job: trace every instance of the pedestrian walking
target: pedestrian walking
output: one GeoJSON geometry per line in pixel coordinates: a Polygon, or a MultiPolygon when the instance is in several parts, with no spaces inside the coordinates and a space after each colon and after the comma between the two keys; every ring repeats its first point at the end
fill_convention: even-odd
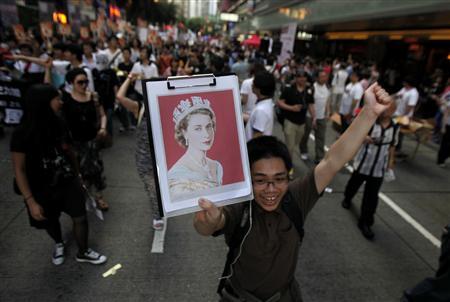
{"type": "Polygon", "coordinates": [[[350,83],[345,86],[344,93],[340,105],[339,112],[341,119],[341,134],[347,129],[350,124],[352,120],[354,111],[359,104],[364,93],[364,89],[359,81],[360,77],[358,70],[354,70],[350,76],[350,83]]]}
{"type": "Polygon", "coordinates": [[[106,129],[107,119],[103,108],[99,102],[96,93],[87,90],[88,79],[84,70],[80,68],[70,70],[66,76],[66,80],[72,87],[72,91],[69,93],[62,91],[64,100],[63,111],[68,127],[74,141],[74,145],[77,155],[81,174],[87,187],[95,189],[95,198],[98,208],[105,211],[109,209],[109,205],[105,200],[102,193],[106,186],[105,178],[103,173],[104,168],[99,149],[98,140],[106,137],[107,133],[106,129]]]}
{"type": "Polygon", "coordinates": [[[62,211],[70,216],[73,223],[73,232],[78,248],[76,261],[100,264],[106,262],[107,257],[88,248],[88,224],[85,207],[85,200],[79,173],[78,163],[71,145],[70,134],[59,116],[62,107],[62,103],[57,89],[47,84],[38,84],[31,87],[26,98],[27,111],[20,126],[14,131],[11,141],[10,147],[17,186],[24,199],[29,217],[30,225],[38,229],[45,229],[55,243],[52,259],[53,265],[61,265],[65,259],[65,248],[59,218],[62,211]]]}
{"type": "Polygon", "coordinates": [[[281,109],[281,113],[284,118],[284,125],[283,129],[286,143],[288,149],[291,157],[294,157],[294,151],[300,146],[300,152],[303,159],[307,159],[307,151],[304,146],[300,145],[303,134],[307,111],[309,111],[314,124],[315,126],[315,116],[314,107],[313,90],[308,85],[308,76],[302,69],[295,74],[295,84],[284,89],[277,103],[278,107],[281,109]]]}
{"type": "Polygon", "coordinates": [[[445,167],[445,163],[446,159],[450,157],[450,89],[448,84],[447,88],[441,97],[442,103],[441,111],[443,112],[442,125],[441,132],[443,135],[438,153],[437,164],[441,166],[441,167],[445,167]]]}
{"type": "Polygon", "coordinates": [[[303,154],[308,154],[308,147],[307,145],[311,131],[314,131],[315,141],[315,163],[319,162],[323,159],[325,151],[324,151],[327,120],[331,113],[330,100],[330,91],[327,85],[328,75],[323,71],[319,72],[317,81],[313,85],[313,97],[314,101],[315,123],[309,112],[307,114],[304,133],[300,143],[300,148],[303,154]]]}
{"type": "Polygon", "coordinates": [[[274,120],[273,98],[275,90],[275,80],[273,75],[266,71],[255,74],[252,89],[257,98],[256,104],[250,115],[249,119],[246,125],[246,138],[249,140],[255,137],[263,135],[272,135],[274,120]]]}
{"type": "Polygon", "coordinates": [[[374,224],[374,217],[378,202],[378,194],[380,190],[386,173],[393,175],[395,147],[398,140],[399,127],[392,121],[392,116],[395,110],[395,105],[393,102],[390,107],[382,113],[369,132],[364,143],[355,157],[354,166],[354,171],[345,188],[344,199],[341,206],[346,209],[350,209],[352,200],[359,188],[365,181],[365,185],[358,225],[364,237],[368,239],[373,239],[374,234],[370,227],[374,224]]]}
{"type": "Polygon", "coordinates": [[[139,176],[142,181],[150,203],[153,217],[153,228],[156,230],[161,230],[164,226],[164,221],[161,216],[159,210],[158,201],[155,192],[155,184],[153,172],[153,167],[147,129],[147,119],[144,115],[144,110],[142,102],[136,101],[131,99],[126,96],[126,93],[132,82],[137,80],[138,74],[131,73],[120,87],[117,96],[117,100],[121,105],[132,113],[133,113],[138,122],[136,137],[136,150],[135,152],[136,166],[139,176]]]}

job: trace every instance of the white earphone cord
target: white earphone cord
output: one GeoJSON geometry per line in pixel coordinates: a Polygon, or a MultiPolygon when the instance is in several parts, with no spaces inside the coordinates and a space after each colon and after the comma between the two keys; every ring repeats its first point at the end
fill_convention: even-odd
{"type": "Polygon", "coordinates": [[[239,247],[239,252],[235,259],[234,260],[230,265],[230,273],[229,275],[218,278],[219,280],[231,278],[234,272],[233,270],[233,266],[237,261],[240,257],[242,252],[242,248],[244,243],[250,232],[252,228],[252,201],[250,201],[249,220],[250,224],[249,228],[247,232],[244,236],[242,241],[239,247]]]}

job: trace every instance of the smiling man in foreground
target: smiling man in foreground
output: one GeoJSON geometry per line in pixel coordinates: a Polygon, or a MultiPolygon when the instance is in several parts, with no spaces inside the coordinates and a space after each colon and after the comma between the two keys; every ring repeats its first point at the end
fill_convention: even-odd
{"type": "Polygon", "coordinates": [[[194,225],[198,233],[207,236],[224,234],[229,250],[223,276],[219,288],[222,302],[239,301],[255,302],[259,301],[274,302],[302,301],[299,286],[295,279],[295,272],[300,244],[303,236],[303,224],[308,214],[319,198],[320,194],[344,165],[353,158],[376,119],[393,102],[385,91],[375,83],[366,90],[364,97],[365,103],[364,108],[343,135],[333,144],[323,160],[302,179],[299,178],[289,182],[288,172],[293,165],[286,146],[275,138],[268,136],[256,138],[248,142],[248,149],[253,186],[254,200],[242,203],[219,208],[209,201],[204,199],[199,200],[199,205],[203,210],[195,214],[194,225]]]}

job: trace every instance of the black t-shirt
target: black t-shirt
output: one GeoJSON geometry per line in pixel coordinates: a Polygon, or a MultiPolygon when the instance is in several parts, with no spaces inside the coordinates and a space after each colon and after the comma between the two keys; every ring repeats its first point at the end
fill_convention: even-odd
{"type": "Polygon", "coordinates": [[[20,126],[13,133],[10,144],[10,152],[25,153],[26,173],[30,188],[33,193],[40,192],[45,192],[56,186],[61,184],[64,180],[73,179],[75,172],[66,151],[71,147],[71,141],[68,132],[63,123],[60,123],[61,130],[61,134],[57,137],[46,142],[40,142],[37,145],[27,134],[27,130],[20,126]]]}
{"type": "Polygon", "coordinates": [[[91,140],[95,138],[97,134],[99,122],[98,122],[96,106],[99,106],[92,100],[85,102],[79,102],[72,98],[72,96],[68,93],[63,93],[63,111],[66,122],[73,139],[74,140],[80,142],[86,142],[91,140]]]}
{"type": "Polygon", "coordinates": [[[282,110],[284,117],[293,123],[300,125],[304,124],[305,122],[308,105],[314,103],[313,93],[313,89],[309,87],[305,87],[305,89],[300,92],[297,88],[295,84],[293,86],[285,88],[279,98],[285,100],[286,104],[291,105],[297,105],[299,104],[303,106],[300,112],[294,112],[290,111],[282,110]]]}
{"type": "Polygon", "coordinates": [[[105,110],[114,108],[115,98],[115,92],[114,87],[119,86],[119,81],[115,71],[111,69],[104,69],[106,70],[99,71],[95,81],[95,85],[97,93],[98,93],[100,102],[103,106],[105,110]]]}
{"type": "Polygon", "coordinates": [[[121,62],[120,64],[119,62],[118,69],[124,71],[126,71],[124,72],[130,73],[134,65],[133,61],[128,64],[124,63],[126,62],[121,62]]]}

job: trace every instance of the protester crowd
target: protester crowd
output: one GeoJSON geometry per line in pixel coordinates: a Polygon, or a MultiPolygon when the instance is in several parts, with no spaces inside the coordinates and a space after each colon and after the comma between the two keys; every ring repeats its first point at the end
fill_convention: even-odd
{"type": "MultiPolygon", "coordinates": [[[[370,88],[379,103],[387,97],[378,95],[379,83],[396,100],[385,107],[371,126],[367,135],[358,132],[362,139],[362,147],[354,145],[354,171],[346,186],[342,202],[342,208],[350,209],[352,199],[362,184],[366,182],[358,227],[365,238],[372,239],[375,235],[371,229],[378,201],[378,193],[384,180],[395,179],[394,169],[395,159],[405,157],[402,148],[403,134],[400,127],[406,127],[413,118],[428,119],[433,125],[433,140],[441,145],[435,162],[443,167],[450,154],[450,82],[447,74],[438,68],[429,78],[418,79],[391,69],[380,71],[375,63],[358,61],[350,56],[333,60],[292,54],[280,65],[270,50],[253,47],[244,47],[237,41],[223,37],[219,39],[201,39],[189,43],[176,41],[170,37],[157,43],[141,42],[136,35],[112,35],[107,39],[82,39],[78,37],[56,37],[45,40],[35,33],[21,42],[10,36],[0,44],[2,54],[0,76],[6,81],[16,80],[26,82],[22,104],[25,113],[10,142],[15,174],[15,187],[26,203],[31,226],[45,230],[56,243],[51,259],[56,266],[64,263],[64,247],[59,220],[62,211],[73,219],[73,230],[79,249],[76,261],[100,264],[106,261],[105,256],[88,248],[88,224],[84,202],[87,196],[95,200],[98,210],[107,211],[110,205],[102,193],[107,187],[101,149],[114,147],[115,126],[122,133],[136,133],[136,168],[145,188],[153,214],[153,228],[158,231],[164,227],[164,221],[159,213],[153,178],[152,162],[143,103],[142,80],[159,77],[234,72],[239,80],[246,139],[251,141],[260,136],[272,136],[275,122],[281,123],[289,159],[295,160],[298,155],[304,162],[311,157],[318,168],[328,155],[324,150],[326,136],[333,136],[328,126],[331,120],[340,130],[336,138],[346,140],[346,130],[356,133],[352,123],[363,123],[358,117],[364,109],[365,91],[370,88]],[[308,143],[312,132],[315,138],[313,150],[308,150],[308,143]]],[[[303,186],[309,193],[307,202],[314,204],[318,197],[311,173],[309,182],[303,186]]],[[[218,226],[226,227],[225,219],[237,220],[236,213],[227,212],[218,218],[218,226]]],[[[293,178],[295,171],[286,159],[287,179],[293,178]]],[[[201,233],[210,234],[221,229],[217,228],[205,231],[200,225],[201,233]]],[[[319,194],[329,182],[324,182],[316,187],[319,194]]],[[[332,174],[338,171],[322,167],[314,171],[327,171],[332,174]]],[[[271,297],[262,289],[256,292],[267,298],[271,297]]],[[[228,284],[228,291],[242,291],[228,284]]],[[[269,187],[282,180],[267,181],[269,187]]],[[[407,293],[413,302],[414,290],[407,293]]],[[[266,141],[278,149],[277,142],[266,141]]],[[[204,209],[210,211],[210,205],[203,203],[204,209]]]]}

